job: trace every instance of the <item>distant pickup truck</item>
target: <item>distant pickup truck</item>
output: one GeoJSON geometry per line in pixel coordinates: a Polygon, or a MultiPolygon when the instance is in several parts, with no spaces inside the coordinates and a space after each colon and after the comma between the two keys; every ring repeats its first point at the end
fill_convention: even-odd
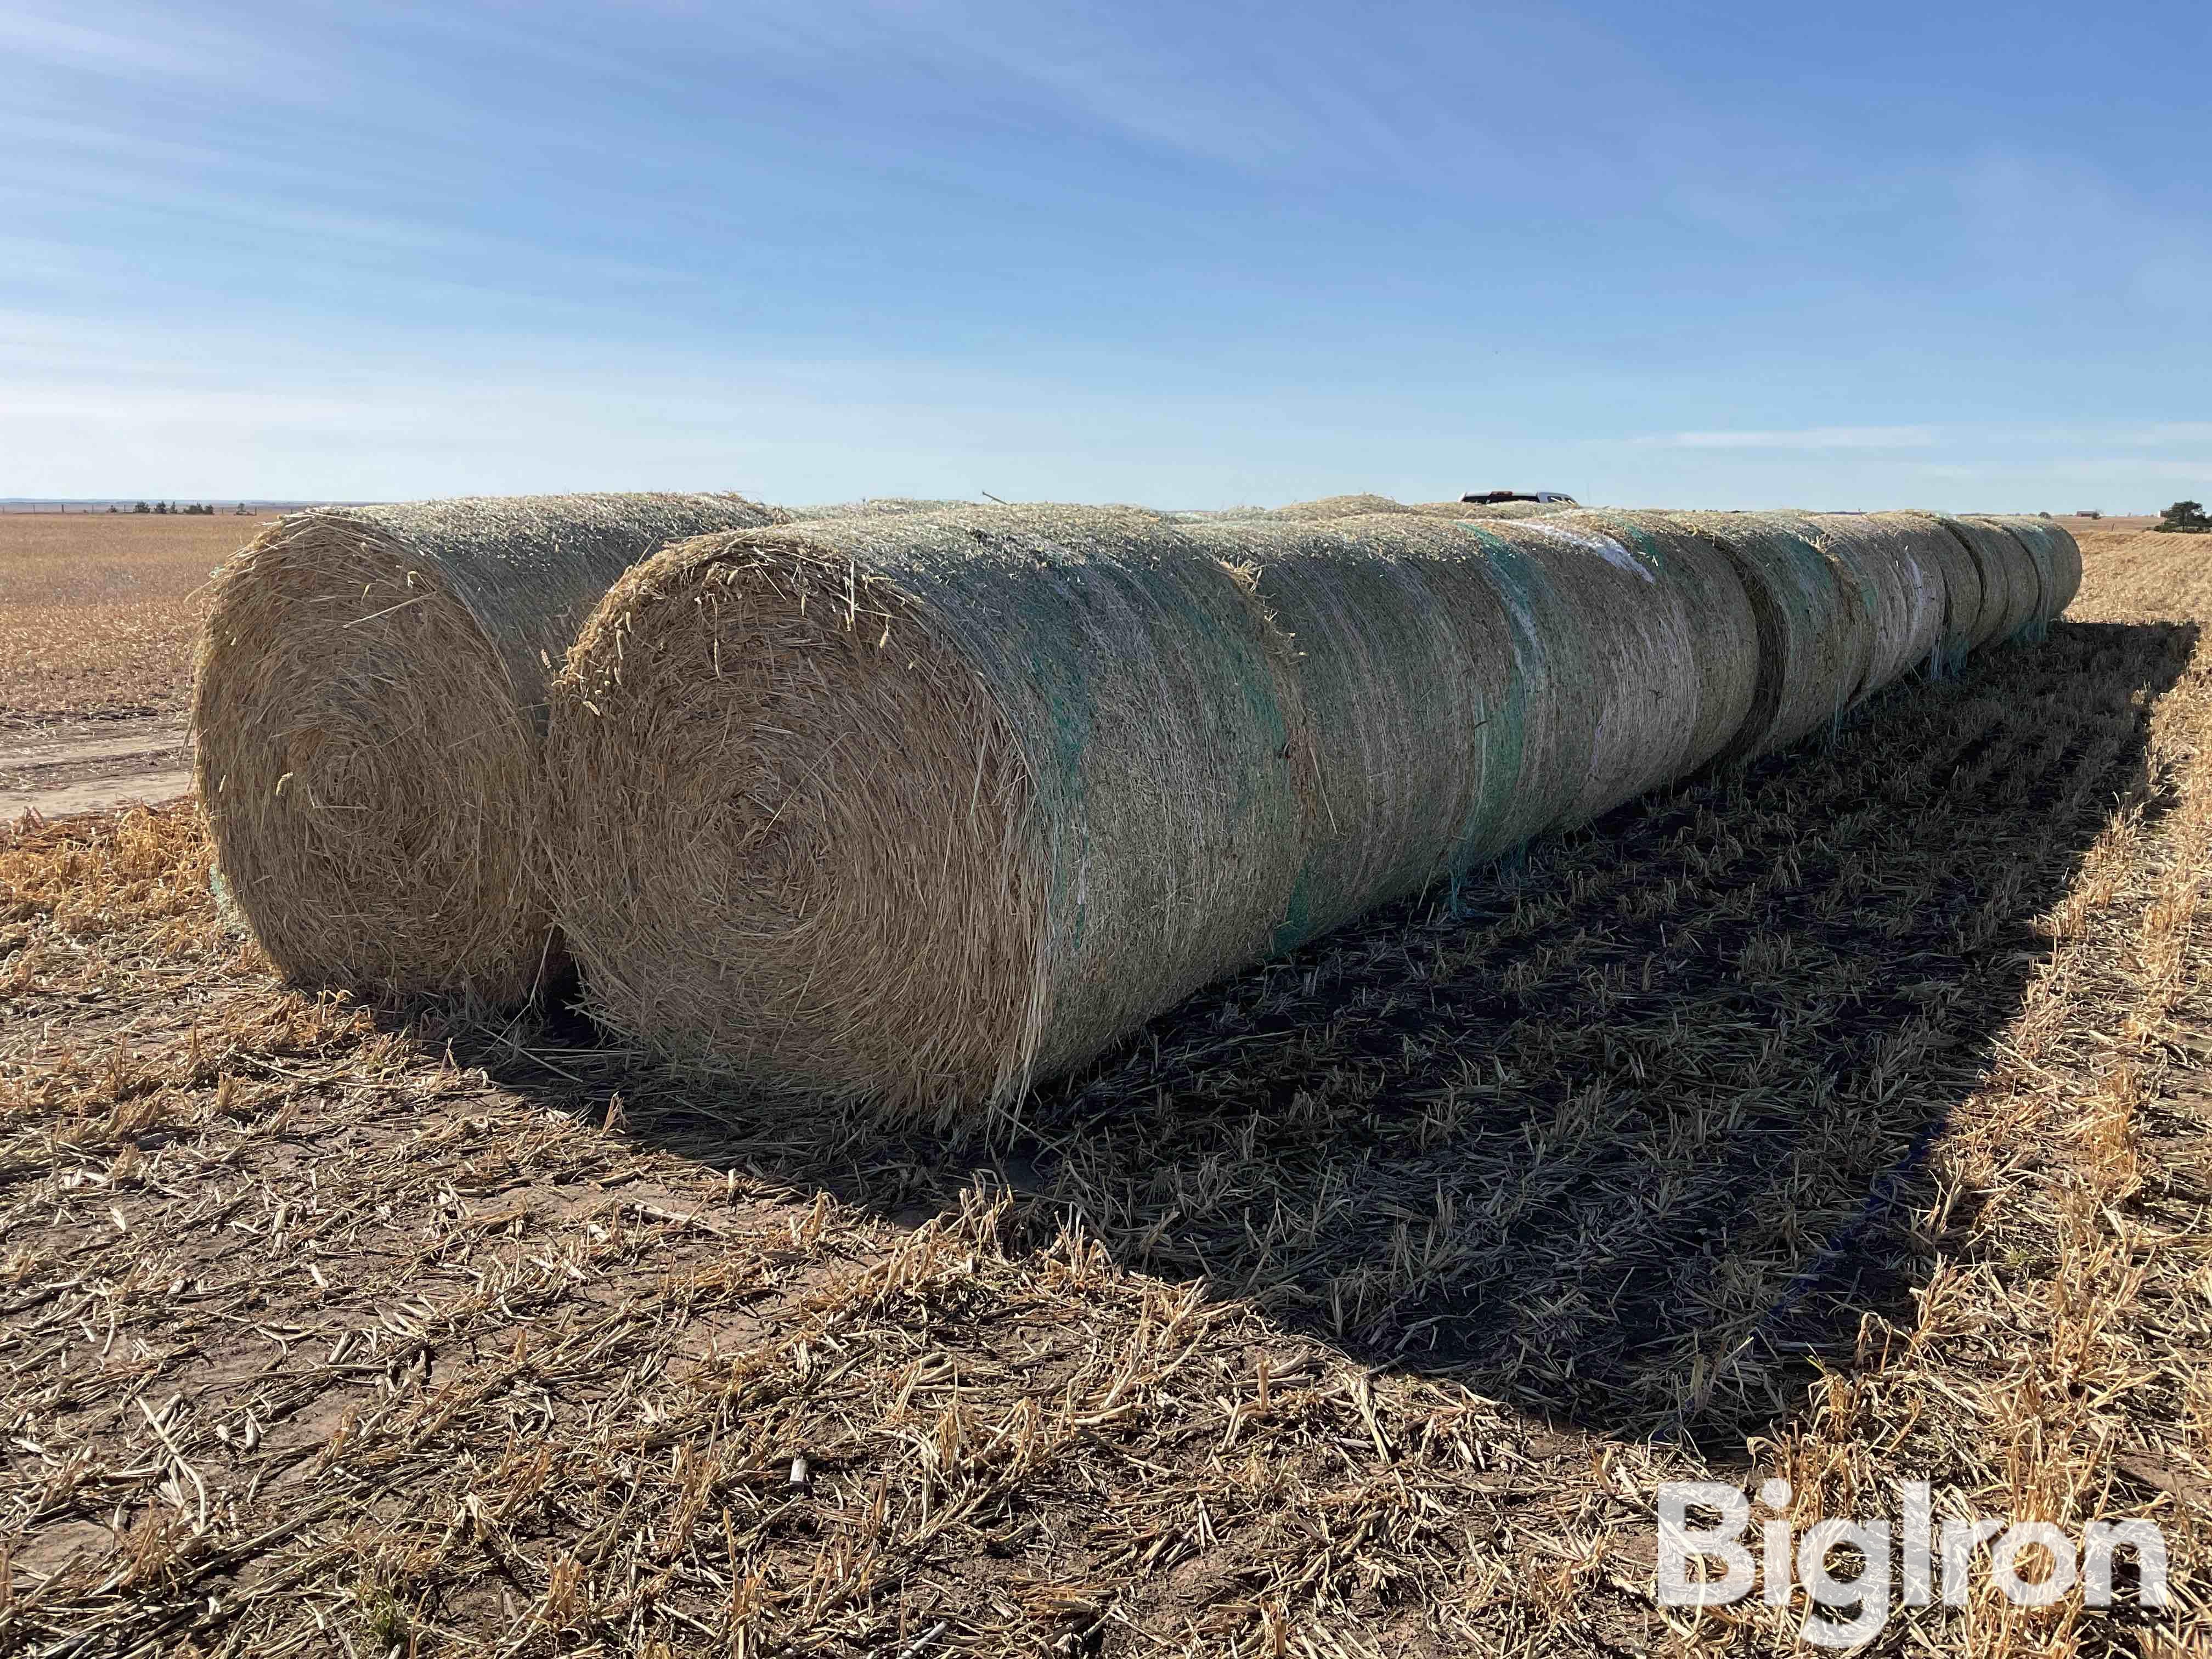
{"type": "Polygon", "coordinates": [[[1495,490],[1491,492],[1466,494],[1461,498],[1463,504],[1496,505],[1511,502],[1532,502],[1573,506],[1578,504],[1573,496],[1556,492],[1516,492],[1507,490],[1495,490]]]}

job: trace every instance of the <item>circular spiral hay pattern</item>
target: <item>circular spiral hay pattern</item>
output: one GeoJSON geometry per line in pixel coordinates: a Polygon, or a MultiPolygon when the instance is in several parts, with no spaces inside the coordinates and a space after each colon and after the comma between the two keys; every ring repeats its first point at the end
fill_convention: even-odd
{"type": "Polygon", "coordinates": [[[542,883],[544,789],[539,753],[545,685],[583,618],[626,566],[674,538],[775,521],[775,512],[735,496],[659,495],[489,499],[300,512],[278,521],[221,569],[195,669],[196,772],[228,889],[264,951],[290,980],[397,998],[434,994],[492,1006],[526,999],[557,951],[542,883]]]}
{"type": "Polygon", "coordinates": [[[1267,952],[1290,905],[1306,806],[1285,662],[1248,586],[1157,515],[1101,510],[996,507],[891,520],[836,520],[697,540],[670,549],[618,582],[586,628],[556,689],[547,759],[562,833],[554,864],[562,917],[604,1018],[668,1055],[790,1086],[873,1096],[936,1116],[1018,1094],[1032,1073],[1063,1069],[1223,972],[1267,952]]]}

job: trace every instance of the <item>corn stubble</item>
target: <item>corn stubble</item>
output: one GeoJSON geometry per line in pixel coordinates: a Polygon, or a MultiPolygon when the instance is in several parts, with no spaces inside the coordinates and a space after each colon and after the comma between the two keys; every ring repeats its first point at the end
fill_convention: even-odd
{"type": "Polygon", "coordinates": [[[2094,552],[2081,602],[2038,651],[2002,650],[1788,755],[1698,779],[1538,848],[1499,881],[1396,910],[1214,989],[1030,1105],[1009,1145],[884,1139],[857,1119],[708,1095],[566,1028],[399,1028],[337,1000],[288,994],[210,908],[204,832],[189,807],[15,830],[0,846],[0,1303],[9,1453],[0,1482],[0,1649],[76,1653],[1486,1654],[1792,1650],[1796,1611],[1749,1602],[1695,1623],[1651,1600],[1652,1485],[1662,1478],[1790,1479],[1796,1522],[1889,1510],[1893,1480],[1931,1479],[1944,1504],[2061,1521],[2147,1513],[2167,1528],[2179,1606],[2159,1623],[2078,1607],[1900,1610],[1877,1652],[2100,1654],[2202,1641],[2212,1456],[2212,1282],[2200,1231],[2212,1189],[2212,1104],[2197,1079],[2212,1024],[2202,885],[2212,852],[2212,688],[2196,638],[2212,581],[2151,537],[2094,552]]]}

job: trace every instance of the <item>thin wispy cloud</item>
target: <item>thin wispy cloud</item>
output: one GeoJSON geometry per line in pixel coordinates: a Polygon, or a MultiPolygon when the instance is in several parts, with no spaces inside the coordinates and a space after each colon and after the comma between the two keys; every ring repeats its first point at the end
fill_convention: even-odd
{"type": "Polygon", "coordinates": [[[1797,430],[1690,431],[1641,438],[1638,442],[1657,447],[1699,450],[1773,450],[1779,451],[1902,450],[1936,447],[1945,441],[1936,428],[1923,426],[1816,427],[1797,430]]]}
{"type": "Polygon", "coordinates": [[[221,68],[218,59],[177,41],[136,33],[114,32],[11,9],[0,11],[0,52],[15,58],[19,64],[35,63],[140,79],[165,76],[213,74],[221,68]]]}
{"type": "MultiPolygon", "coordinates": [[[[304,66],[300,53],[273,42],[270,32],[252,27],[226,28],[204,9],[89,3],[65,7],[30,5],[9,0],[0,6],[0,59],[82,76],[137,83],[189,81],[240,88],[244,76],[304,66]]],[[[278,79],[253,88],[255,96],[288,100],[297,90],[278,79]]]]}

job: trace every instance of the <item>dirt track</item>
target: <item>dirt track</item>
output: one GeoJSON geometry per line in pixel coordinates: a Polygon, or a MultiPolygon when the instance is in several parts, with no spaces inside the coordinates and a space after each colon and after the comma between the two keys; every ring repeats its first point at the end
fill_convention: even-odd
{"type": "Polygon", "coordinates": [[[108,808],[131,802],[161,803],[190,793],[191,782],[187,724],[180,714],[82,720],[29,732],[0,732],[0,823],[34,810],[45,817],[108,808]]]}

